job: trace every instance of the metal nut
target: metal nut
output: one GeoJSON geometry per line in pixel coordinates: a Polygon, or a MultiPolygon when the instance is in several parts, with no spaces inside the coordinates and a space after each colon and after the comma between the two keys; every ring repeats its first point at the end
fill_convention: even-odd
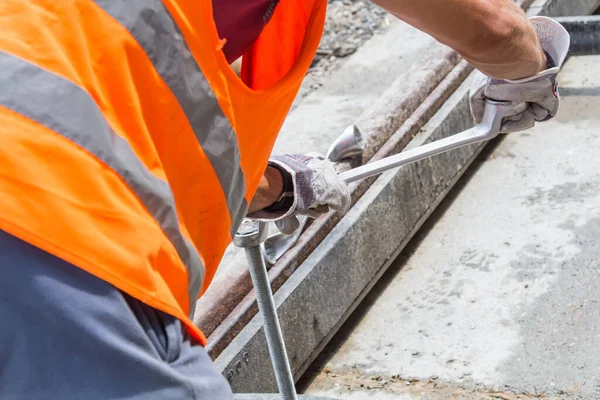
{"type": "Polygon", "coordinates": [[[242,224],[234,237],[233,243],[238,247],[243,248],[250,248],[258,246],[266,240],[268,232],[266,223],[253,220],[246,219],[242,224]]]}

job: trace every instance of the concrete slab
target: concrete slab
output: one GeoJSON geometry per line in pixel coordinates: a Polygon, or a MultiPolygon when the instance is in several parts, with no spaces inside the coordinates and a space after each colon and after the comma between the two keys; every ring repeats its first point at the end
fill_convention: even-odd
{"type": "Polygon", "coordinates": [[[307,394],[356,399],[403,399],[409,396],[420,399],[457,399],[518,398],[512,393],[521,393],[521,398],[599,399],[600,393],[600,296],[598,280],[600,272],[600,134],[600,98],[600,57],[580,57],[569,59],[561,76],[564,98],[558,118],[526,133],[507,136],[486,158],[475,173],[465,178],[469,183],[437,212],[437,220],[412,248],[400,257],[365,301],[366,305],[356,314],[325,352],[315,379],[306,390],[307,394]]]}

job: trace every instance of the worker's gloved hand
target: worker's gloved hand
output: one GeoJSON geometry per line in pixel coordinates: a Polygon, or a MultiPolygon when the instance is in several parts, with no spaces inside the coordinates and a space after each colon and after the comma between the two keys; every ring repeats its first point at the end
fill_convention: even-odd
{"type": "Polygon", "coordinates": [[[542,47],[548,59],[548,68],[534,76],[517,80],[506,80],[490,78],[480,73],[470,93],[471,111],[477,123],[481,122],[484,110],[486,99],[527,104],[525,111],[505,118],[501,128],[501,133],[507,133],[521,131],[533,127],[536,121],[540,122],[548,120],[555,116],[559,107],[558,85],[556,79],[558,73],[567,55],[570,43],[569,33],[558,22],[546,17],[531,17],[531,21],[538,36],[542,47]]]}
{"type": "Polygon", "coordinates": [[[319,156],[292,154],[273,156],[269,161],[269,166],[276,168],[284,175],[284,186],[283,193],[279,200],[269,207],[247,216],[250,218],[265,221],[274,221],[282,233],[290,234],[298,228],[299,223],[295,215],[305,215],[315,218],[320,215],[334,210],[344,214],[350,206],[350,193],[348,187],[338,176],[332,162],[319,156]]]}

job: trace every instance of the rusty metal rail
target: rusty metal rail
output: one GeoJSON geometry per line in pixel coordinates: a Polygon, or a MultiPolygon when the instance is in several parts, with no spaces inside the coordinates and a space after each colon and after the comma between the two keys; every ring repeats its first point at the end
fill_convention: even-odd
{"type": "Polygon", "coordinates": [[[570,56],[584,55],[595,55],[600,54],[600,15],[594,15],[590,16],[562,17],[557,19],[569,32],[571,36],[570,56]]]}

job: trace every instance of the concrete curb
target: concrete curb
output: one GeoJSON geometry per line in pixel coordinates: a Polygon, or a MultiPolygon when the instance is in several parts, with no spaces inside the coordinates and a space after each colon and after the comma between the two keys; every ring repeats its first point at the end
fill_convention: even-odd
{"type": "MultiPolygon", "coordinates": [[[[479,145],[461,149],[384,174],[369,187],[356,188],[362,195],[348,214],[331,230],[329,234],[295,271],[283,270],[271,271],[280,287],[275,296],[293,370],[298,378],[387,268],[388,264],[406,244],[452,187],[484,146],[479,145]]],[[[260,318],[254,316],[216,359],[217,365],[229,379],[235,392],[272,392],[276,389],[260,318]]],[[[465,82],[410,142],[408,146],[414,146],[449,135],[468,128],[471,120],[466,95],[469,86],[465,82]]],[[[556,15],[553,11],[557,10],[564,14],[586,14],[593,10],[599,1],[549,0],[545,2],[536,1],[532,6],[542,15],[556,15]]],[[[397,149],[409,140],[415,130],[400,128],[385,147],[397,149]]],[[[237,308],[246,307],[246,320],[253,302],[251,293],[237,308]]],[[[336,222],[316,221],[322,227],[336,222]]],[[[229,333],[238,329],[230,329],[235,320],[229,320],[229,333]]],[[[468,72],[467,66],[463,64],[456,67],[468,72]]],[[[226,329],[218,334],[224,335],[226,329]]]]}

